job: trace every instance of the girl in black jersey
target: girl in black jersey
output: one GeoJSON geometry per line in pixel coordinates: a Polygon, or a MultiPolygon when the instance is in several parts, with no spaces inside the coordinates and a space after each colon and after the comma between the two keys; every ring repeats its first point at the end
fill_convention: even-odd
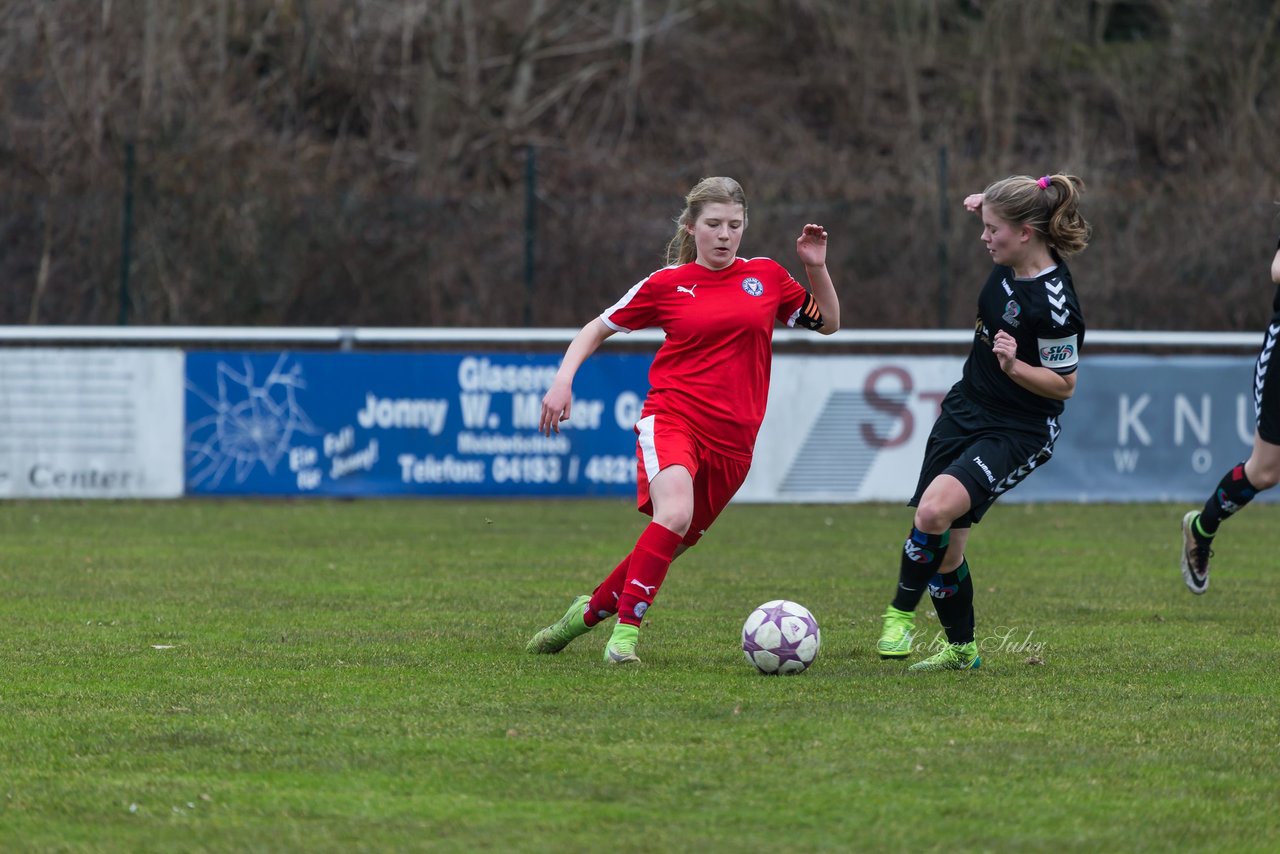
{"type": "MultiPolygon", "coordinates": [[[[1181,569],[1184,581],[1192,593],[1203,594],[1208,586],[1212,542],[1220,523],[1248,504],[1255,496],[1280,482],[1280,375],[1270,369],[1277,339],[1280,335],[1280,287],[1273,300],[1273,316],[1265,334],[1254,372],[1256,427],[1252,452],[1248,460],[1233,467],[1221,480],[1200,511],[1189,510],[1182,519],[1181,569]]],[[[1280,286],[1280,241],[1271,265],[1271,280],[1280,286]]]]}
{"type": "Polygon", "coordinates": [[[938,653],[910,667],[915,671],[977,669],[980,659],[974,637],[973,584],[964,551],[971,525],[978,522],[994,501],[1050,458],[1059,430],[1057,418],[1074,389],[1085,325],[1065,258],[1086,247],[1091,229],[1078,210],[1083,183],[1075,176],[1057,174],[1043,177],[1012,176],[966,198],[963,205],[983,218],[982,240],[995,265],[979,296],[974,341],[961,378],[948,393],[929,438],[918,484],[910,505],[916,507],[912,530],[904,545],[896,594],[884,617],[883,630],[877,648],[882,658],[903,659],[910,654],[915,633],[914,612],[927,588],[949,641],[938,653]]]}

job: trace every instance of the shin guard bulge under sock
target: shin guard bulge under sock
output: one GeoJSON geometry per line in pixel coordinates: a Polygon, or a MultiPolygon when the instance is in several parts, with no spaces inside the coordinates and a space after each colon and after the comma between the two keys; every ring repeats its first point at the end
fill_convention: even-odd
{"type": "Polygon", "coordinates": [[[945,556],[950,540],[950,531],[945,531],[940,534],[930,534],[913,527],[910,535],[904,543],[900,564],[899,582],[892,606],[901,611],[913,612],[923,596],[929,581],[937,572],[945,556]]]}
{"type": "Polygon", "coordinates": [[[640,537],[631,555],[627,571],[627,578],[618,599],[618,618],[621,623],[639,625],[645,613],[653,601],[664,580],[682,536],[656,523],[650,523],[640,537]]]}
{"type": "Polygon", "coordinates": [[[1247,505],[1259,492],[1248,479],[1245,473],[1245,463],[1240,463],[1231,469],[1222,479],[1206,502],[1198,520],[1199,532],[1208,538],[1216,535],[1220,523],[1247,505]]]}
{"type": "Polygon", "coordinates": [[[974,640],[973,584],[966,558],[953,572],[936,574],[929,582],[928,586],[935,610],[950,643],[967,643],[974,640]]]}

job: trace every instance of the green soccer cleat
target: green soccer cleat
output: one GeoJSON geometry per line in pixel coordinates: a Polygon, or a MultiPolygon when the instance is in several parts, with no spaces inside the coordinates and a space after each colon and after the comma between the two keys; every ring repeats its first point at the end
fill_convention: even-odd
{"type": "Polygon", "coordinates": [[[538,631],[526,645],[526,652],[533,654],[551,654],[560,652],[574,639],[590,631],[584,620],[585,610],[590,600],[590,595],[583,594],[574,599],[566,612],[554,623],[538,631]]]}
{"type": "Polygon", "coordinates": [[[930,671],[979,669],[981,662],[976,643],[972,641],[964,644],[950,644],[940,652],[909,667],[908,671],[930,671]]]}
{"type": "Polygon", "coordinates": [[[640,659],[635,655],[635,648],[638,640],[639,626],[617,623],[614,628],[611,636],[604,650],[604,662],[612,664],[623,664],[640,663],[640,659]]]}
{"type": "Polygon", "coordinates": [[[904,658],[910,654],[915,630],[913,612],[902,611],[890,605],[885,612],[882,633],[877,645],[877,650],[882,659],[897,659],[904,658]]]}

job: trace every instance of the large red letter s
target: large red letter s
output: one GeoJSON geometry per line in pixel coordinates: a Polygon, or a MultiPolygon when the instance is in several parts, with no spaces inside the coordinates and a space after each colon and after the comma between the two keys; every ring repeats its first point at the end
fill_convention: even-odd
{"type": "Polygon", "coordinates": [[[896,435],[885,437],[878,436],[870,423],[860,424],[862,438],[870,447],[881,448],[893,447],[906,443],[911,437],[914,426],[914,418],[908,406],[913,387],[911,375],[903,368],[891,365],[875,369],[868,376],[864,385],[864,394],[870,406],[899,420],[902,427],[896,435]],[[898,388],[891,391],[889,397],[882,394],[877,387],[882,377],[891,377],[897,381],[898,388]]]}

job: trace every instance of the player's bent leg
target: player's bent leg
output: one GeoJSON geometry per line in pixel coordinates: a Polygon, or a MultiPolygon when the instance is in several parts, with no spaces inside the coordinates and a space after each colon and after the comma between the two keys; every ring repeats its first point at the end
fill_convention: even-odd
{"type": "MultiPolygon", "coordinates": [[[[944,473],[935,477],[924,491],[917,505],[911,534],[905,542],[900,564],[898,588],[893,601],[883,615],[882,633],[877,643],[877,651],[882,659],[902,659],[910,654],[915,631],[913,614],[930,580],[946,564],[952,539],[956,532],[949,526],[967,512],[972,502],[965,487],[957,478],[944,473]]],[[[963,544],[968,535],[968,528],[962,528],[958,558],[949,567],[953,570],[963,556],[963,544]]]]}
{"type": "Polygon", "coordinates": [[[1280,446],[1265,439],[1256,430],[1253,449],[1249,459],[1228,471],[1214,489],[1199,512],[1191,511],[1184,515],[1182,526],[1183,541],[1180,556],[1181,570],[1185,584],[1192,593],[1201,594],[1207,590],[1212,541],[1219,532],[1221,524],[1245,508],[1260,493],[1280,483],[1280,446]]]}
{"type": "Polygon", "coordinates": [[[909,667],[909,671],[922,672],[978,669],[982,663],[975,642],[960,644],[949,644],[940,652],[909,667]]]}
{"type": "Polygon", "coordinates": [[[917,529],[931,533],[941,533],[950,529],[953,522],[968,512],[973,505],[973,500],[964,484],[957,477],[943,472],[937,476],[923,493],[917,506],[913,523],[917,529]]]}
{"type": "Polygon", "coordinates": [[[688,467],[672,463],[648,479],[648,494],[652,507],[652,521],[642,534],[632,555],[625,584],[618,600],[619,619],[605,648],[603,658],[609,664],[631,664],[641,662],[635,653],[641,621],[660,589],[672,561],[684,551],[682,539],[688,531],[694,511],[693,477],[688,467]]]}
{"type": "Polygon", "coordinates": [[[526,652],[533,654],[552,654],[560,652],[574,639],[590,631],[590,627],[585,624],[584,615],[591,596],[584,594],[575,598],[564,614],[555,622],[536,633],[526,645],[526,652]]]}
{"type": "Polygon", "coordinates": [[[641,663],[635,652],[638,639],[639,627],[631,624],[617,623],[605,648],[603,657],[606,663],[619,665],[641,663]]]}
{"type": "Polygon", "coordinates": [[[693,479],[688,469],[682,465],[672,465],[664,468],[649,481],[649,494],[653,509],[652,520],[682,537],[689,529],[694,511],[694,498],[693,479]]]}

